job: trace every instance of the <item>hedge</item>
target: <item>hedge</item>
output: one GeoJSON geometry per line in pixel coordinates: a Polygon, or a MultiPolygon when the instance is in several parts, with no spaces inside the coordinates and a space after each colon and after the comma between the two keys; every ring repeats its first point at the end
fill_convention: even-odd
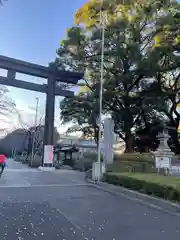
{"type": "Polygon", "coordinates": [[[114,163],[107,166],[107,170],[111,172],[145,172],[156,173],[154,158],[152,154],[148,153],[140,153],[136,152],[134,153],[129,153],[119,154],[115,153],[114,158],[114,163]]]}
{"type": "MultiPolygon", "coordinates": [[[[107,170],[111,172],[132,172],[151,173],[157,173],[157,170],[155,166],[155,158],[152,153],[141,153],[135,152],[133,153],[129,153],[119,154],[115,153],[114,158],[114,163],[108,165],[107,170]]],[[[164,175],[165,174],[165,170],[163,169],[159,169],[159,173],[164,175]]],[[[173,158],[178,158],[177,154],[176,156],[173,156],[173,158]]]]}
{"type": "Polygon", "coordinates": [[[173,201],[178,202],[180,202],[180,178],[178,178],[171,176],[163,176],[155,174],[151,174],[131,173],[106,173],[104,176],[104,181],[105,181],[111,184],[123,186],[123,187],[138,191],[150,195],[156,196],[164,199],[173,201]]]}
{"type": "Polygon", "coordinates": [[[156,173],[157,171],[157,170],[154,165],[154,164],[146,162],[141,162],[123,161],[119,161],[117,162],[112,163],[114,164],[109,164],[107,167],[107,171],[110,172],[131,172],[148,173],[156,173]]]}
{"type": "MultiPolygon", "coordinates": [[[[114,163],[107,166],[107,170],[111,172],[136,172],[151,173],[155,173],[158,171],[155,167],[155,159],[152,153],[141,153],[137,152],[131,153],[126,153],[120,154],[115,151],[114,156],[114,163]]],[[[74,159],[75,164],[74,168],[77,170],[86,171],[92,168],[92,166],[93,162],[97,161],[97,152],[94,152],[88,151],[83,153],[83,156],[79,153],[79,156],[74,159]]],[[[163,174],[164,174],[164,170],[159,171],[163,174]]],[[[74,157],[74,153],[72,156],[74,157]]]]}
{"type": "MultiPolygon", "coordinates": [[[[137,152],[138,153],[128,153],[120,154],[115,152],[114,157],[114,163],[109,165],[108,166],[108,171],[119,171],[146,172],[157,172],[154,168],[155,164],[154,165],[154,160],[152,154],[146,153],[142,154],[137,152]]],[[[83,156],[79,154],[79,158],[75,160],[75,169],[80,170],[86,170],[84,171],[91,169],[92,167],[93,162],[97,161],[97,152],[92,152],[88,151],[83,153],[83,156]]]]}
{"type": "Polygon", "coordinates": [[[141,153],[137,152],[131,153],[127,153],[119,154],[115,152],[114,157],[114,161],[121,161],[140,162],[153,163],[154,165],[155,160],[153,154],[149,153],[141,153]]]}

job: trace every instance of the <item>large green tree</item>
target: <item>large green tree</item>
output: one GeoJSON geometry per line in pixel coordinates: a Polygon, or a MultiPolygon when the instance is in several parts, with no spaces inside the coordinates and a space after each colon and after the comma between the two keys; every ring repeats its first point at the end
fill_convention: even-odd
{"type": "MultiPolygon", "coordinates": [[[[80,26],[75,26],[68,30],[66,39],[61,42],[61,45],[57,52],[59,62],[63,65],[74,71],[84,71],[88,95],[91,96],[90,101],[95,101],[97,106],[99,99],[99,90],[102,28],[100,22],[100,8],[104,20],[105,32],[103,99],[103,105],[104,113],[110,113],[115,122],[115,131],[126,141],[126,151],[131,152],[133,144],[133,129],[142,122],[148,127],[147,123],[151,116],[158,116],[157,100],[165,93],[162,90],[162,81],[160,82],[158,78],[169,74],[169,71],[176,71],[178,67],[180,59],[178,54],[174,54],[178,44],[176,40],[178,36],[178,32],[172,29],[176,21],[173,9],[178,9],[178,3],[170,3],[167,1],[158,1],[154,0],[146,1],[142,0],[136,1],[129,1],[128,4],[121,4],[116,0],[110,2],[105,0],[102,7],[101,1],[90,1],[77,11],[75,18],[76,22],[80,26]],[[148,94],[149,89],[154,89],[153,94],[148,94]],[[160,96],[159,94],[157,84],[160,84],[160,96]]],[[[161,98],[164,100],[159,102],[161,109],[165,98],[161,98]]],[[[62,104],[66,104],[71,100],[64,100],[62,104]]],[[[96,109],[91,107],[91,113],[96,109]]],[[[77,114],[77,110],[72,116],[77,114]]]]}

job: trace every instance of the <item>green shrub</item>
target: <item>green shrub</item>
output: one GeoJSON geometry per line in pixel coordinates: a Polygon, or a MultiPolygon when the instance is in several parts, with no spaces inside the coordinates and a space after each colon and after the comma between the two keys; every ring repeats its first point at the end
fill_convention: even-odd
{"type": "Polygon", "coordinates": [[[153,154],[149,153],[140,153],[137,152],[133,153],[125,153],[121,154],[115,153],[114,156],[114,160],[117,161],[139,162],[146,162],[153,163],[155,162],[153,154]]]}
{"type": "Polygon", "coordinates": [[[28,164],[29,166],[33,168],[37,168],[41,166],[41,158],[40,157],[36,157],[33,161],[29,161],[28,164]]]}
{"type": "Polygon", "coordinates": [[[61,151],[58,155],[58,157],[60,161],[64,161],[65,157],[65,154],[62,152],[61,151]]]}
{"type": "Polygon", "coordinates": [[[156,173],[157,171],[154,165],[154,164],[147,162],[139,162],[121,161],[117,161],[112,164],[109,164],[107,167],[107,171],[112,172],[141,172],[148,173],[148,172],[152,173],[156,173]]]}
{"type": "Polygon", "coordinates": [[[14,159],[14,161],[19,162],[21,162],[21,155],[19,155],[17,154],[14,159]]]}
{"type": "Polygon", "coordinates": [[[121,171],[120,172],[124,171],[127,172],[150,172],[154,171],[154,164],[150,162],[140,161],[120,160],[118,161],[114,161],[114,163],[109,165],[108,166],[108,170],[114,171],[117,172],[121,171]]]}
{"type": "MultiPolygon", "coordinates": [[[[156,172],[154,161],[152,154],[146,153],[143,154],[139,153],[128,153],[120,154],[114,153],[114,158],[115,162],[107,167],[108,171],[114,171],[119,172],[117,171],[124,172],[156,172]]],[[[97,161],[97,152],[94,152],[88,151],[83,153],[83,155],[79,154],[79,158],[76,161],[75,165],[75,169],[83,169],[88,170],[92,168],[92,164],[97,161]]],[[[101,161],[103,161],[103,157],[101,154],[101,161]]]]}
{"type": "MultiPolygon", "coordinates": [[[[92,169],[92,167],[93,163],[97,161],[97,152],[94,152],[88,151],[86,152],[82,153],[84,154],[79,153],[79,157],[76,157],[74,169],[82,171],[86,171],[92,169]]],[[[101,161],[103,161],[103,157],[101,154],[101,161]]]]}
{"type": "Polygon", "coordinates": [[[134,190],[146,193],[147,194],[152,195],[173,201],[180,202],[180,179],[177,178],[172,176],[162,176],[155,174],[150,174],[130,173],[106,173],[104,176],[104,180],[109,183],[111,184],[118,185],[134,190]]]}
{"type": "Polygon", "coordinates": [[[97,154],[93,152],[84,152],[83,154],[79,153],[79,157],[77,158],[76,158],[75,162],[75,166],[73,167],[77,170],[84,171],[90,170],[92,167],[93,162],[95,162],[97,158],[97,154]]]}
{"type": "Polygon", "coordinates": [[[111,172],[141,172],[148,173],[146,172],[155,173],[156,171],[155,166],[154,159],[153,155],[149,153],[129,153],[119,154],[115,153],[114,157],[114,161],[115,160],[113,164],[108,165],[107,170],[111,172]]]}
{"type": "MultiPolygon", "coordinates": [[[[96,162],[98,157],[98,156],[97,152],[92,152],[88,151],[83,153],[84,158],[89,159],[91,159],[92,162],[96,162]]],[[[101,153],[101,161],[103,161],[103,156],[101,153]]]]}
{"type": "Polygon", "coordinates": [[[83,163],[83,167],[84,171],[86,171],[92,169],[92,166],[94,161],[93,161],[89,159],[84,159],[83,163]]]}
{"type": "Polygon", "coordinates": [[[73,167],[74,170],[85,171],[86,171],[92,168],[92,161],[89,161],[86,160],[82,161],[76,161],[74,166],[73,167]]]}
{"type": "Polygon", "coordinates": [[[74,161],[78,161],[79,159],[79,152],[75,152],[73,153],[72,154],[72,160],[74,161]]]}

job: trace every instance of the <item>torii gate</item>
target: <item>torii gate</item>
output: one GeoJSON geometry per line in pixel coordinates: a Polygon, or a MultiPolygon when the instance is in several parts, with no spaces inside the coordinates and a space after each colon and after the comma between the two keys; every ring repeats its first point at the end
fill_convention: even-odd
{"type": "MultiPolygon", "coordinates": [[[[7,69],[7,77],[0,76],[0,84],[39,92],[46,93],[46,98],[45,119],[44,142],[44,150],[46,146],[53,146],[54,121],[55,100],[55,96],[74,97],[74,92],[67,90],[63,90],[58,87],[56,83],[61,82],[72,84],[77,84],[78,80],[82,79],[84,74],[76,72],[64,71],[54,70],[49,67],[47,67],[27,62],[15,59],[0,55],[0,69],[7,69]],[[48,79],[47,80],[47,84],[37,84],[16,79],[16,73],[21,73],[29,75],[48,79]]],[[[44,166],[44,155],[42,161],[42,166],[44,166]]]]}

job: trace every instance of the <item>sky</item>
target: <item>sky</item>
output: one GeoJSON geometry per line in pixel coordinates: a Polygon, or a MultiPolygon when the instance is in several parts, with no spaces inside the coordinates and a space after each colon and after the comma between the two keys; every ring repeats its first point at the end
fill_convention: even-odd
{"type": "MultiPolygon", "coordinates": [[[[59,46],[61,40],[65,38],[66,34],[66,29],[72,26],[74,22],[74,14],[78,8],[82,6],[85,0],[10,0],[6,0],[0,10],[0,55],[3,55],[47,66],[49,62],[54,60],[56,56],[56,50],[59,46]]],[[[39,118],[43,115],[45,103],[45,96],[44,94],[16,88],[9,87],[9,91],[8,96],[12,98],[16,103],[18,109],[22,115],[23,122],[28,122],[28,125],[32,123],[35,114],[36,98],[40,98],[39,109],[39,118]]],[[[57,126],[60,132],[64,129],[64,126],[60,126],[59,115],[60,117],[59,103],[60,99],[56,97],[55,125],[57,126]]],[[[45,83],[45,79],[40,79],[23,75],[17,75],[17,79],[40,83],[45,83]]]]}

